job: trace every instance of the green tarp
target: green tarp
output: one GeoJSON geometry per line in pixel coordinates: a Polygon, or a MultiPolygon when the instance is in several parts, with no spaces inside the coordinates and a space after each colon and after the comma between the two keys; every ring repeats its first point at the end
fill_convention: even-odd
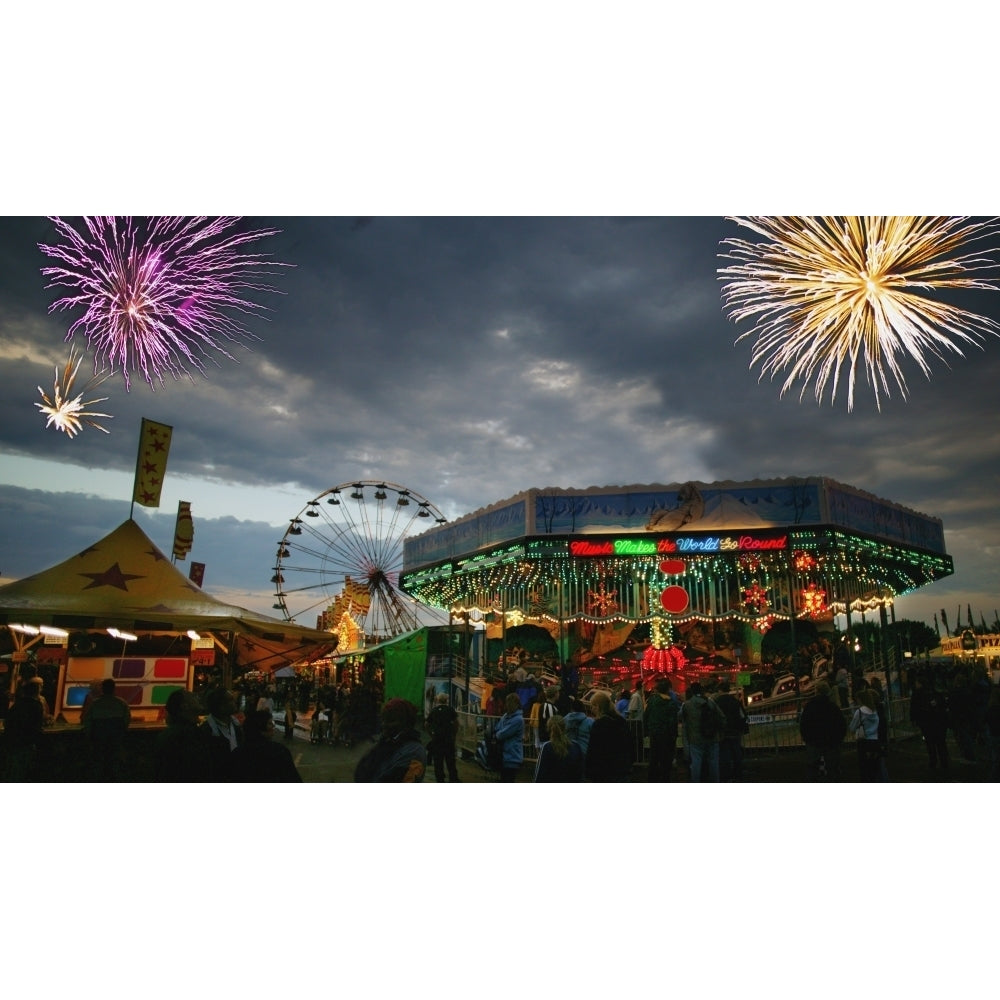
{"type": "Polygon", "coordinates": [[[384,697],[386,701],[396,697],[401,697],[412,703],[419,710],[423,704],[428,642],[428,630],[424,628],[393,641],[383,644],[385,668],[384,675],[384,697]]]}

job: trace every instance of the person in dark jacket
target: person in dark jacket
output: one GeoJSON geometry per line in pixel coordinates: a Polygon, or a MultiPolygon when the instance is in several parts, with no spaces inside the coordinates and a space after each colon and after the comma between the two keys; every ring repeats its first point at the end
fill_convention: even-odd
{"type": "Polygon", "coordinates": [[[501,758],[500,781],[505,782],[515,782],[523,763],[524,757],[524,738],[525,724],[519,696],[515,694],[508,694],[505,700],[505,713],[495,724],[492,737],[501,745],[501,758]]]}
{"type": "Polygon", "coordinates": [[[680,717],[690,770],[690,782],[698,782],[705,780],[716,783],[720,781],[719,758],[719,747],[725,724],[725,717],[713,698],[707,696],[699,682],[693,682],[687,687],[680,717]],[[707,727],[713,722],[717,728],[713,731],[707,727]]]}
{"type": "Polygon", "coordinates": [[[644,729],[649,738],[649,759],[647,779],[650,782],[667,782],[671,780],[678,733],[679,711],[677,703],[671,696],[672,682],[665,677],[658,680],[646,704],[644,715],[644,729]]]}
{"type": "Polygon", "coordinates": [[[879,780],[885,782],[889,780],[887,764],[888,748],[888,733],[889,711],[888,701],[884,692],[881,681],[878,677],[874,675],[869,682],[869,689],[873,694],[876,702],[875,709],[879,717],[878,733],[879,751],[878,768],[879,780]]]}
{"type": "Polygon", "coordinates": [[[291,751],[281,742],[275,742],[273,738],[275,727],[271,711],[267,709],[255,709],[247,714],[244,725],[244,742],[230,753],[229,766],[230,779],[239,782],[301,782],[301,778],[295,766],[291,751]]]}
{"type": "Polygon", "coordinates": [[[976,762],[975,732],[976,726],[976,707],[975,696],[970,675],[966,669],[959,669],[953,677],[948,699],[949,724],[962,757],[969,762],[976,762]]]}
{"type": "Polygon", "coordinates": [[[743,736],[746,730],[746,717],[741,700],[731,690],[731,682],[724,678],[720,683],[720,693],[715,700],[726,719],[720,743],[720,779],[724,782],[740,782],[743,777],[743,736]]]}
{"type": "Polygon", "coordinates": [[[800,717],[800,733],[806,748],[808,775],[810,780],[833,782],[839,781],[841,776],[840,755],[841,745],[847,732],[847,724],[842,710],[834,700],[831,687],[826,681],[818,681],[815,685],[813,697],[806,702],[800,717]]]}
{"type": "Polygon", "coordinates": [[[591,728],[585,766],[585,777],[588,782],[624,782],[629,780],[632,767],[632,746],[626,720],[616,712],[608,695],[602,692],[594,696],[591,703],[595,718],[591,728]]]}
{"type": "Polygon", "coordinates": [[[584,757],[578,744],[570,740],[567,733],[565,720],[561,715],[555,715],[549,721],[547,741],[543,743],[537,760],[533,780],[537,783],[554,783],[579,782],[583,780],[584,757]]]}
{"type": "Polygon", "coordinates": [[[456,757],[457,750],[456,745],[459,721],[457,712],[449,703],[448,695],[442,692],[436,695],[434,707],[428,716],[427,727],[431,737],[428,746],[428,750],[437,783],[444,782],[446,767],[450,782],[459,782],[456,757]]]}
{"type": "Polygon", "coordinates": [[[6,755],[5,781],[13,782],[31,781],[34,774],[38,750],[45,721],[45,714],[39,695],[42,680],[35,678],[21,683],[16,693],[14,702],[8,709],[4,722],[3,737],[6,755]]]}
{"type": "Polygon", "coordinates": [[[422,782],[426,769],[427,754],[416,728],[418,711],[415,705],[403,698],[392,698],[384,705],[381,712],[381,735],[378,743],[361,758],[355,770],[354,782],[422,782]]]}
{"type": "Polygon", "coordinates": [[[948,774],[950,762],[949,752],[947,747],[948,713],[947,697],[943,692],[935,690],[926,677],[918,673],[914,679],[914,688],[910,702],[910,721],[919,728],[927,749],[930,769],[935,771],[939,764],[943,773],[948,774]]]}
{"type": "Polygon", "coordinates": [[[90,704],[86,715],[82,720],[84,730],[87,734],[91,753],[91,773],[94,781],[122,781],[124,776],[124,744],[126,733],[131,722],[131,713],[128,704],[115,694],[116,684],[114,679],[108,678],[102,681],[101,695],[90,704]]]}
{"type": "Polygon", "coordinates": [[[985,718],[989,739],[991,764],[990,781],[995,782],[1000,780],[1000,685],[992,685],[985,718]]]}
{"type": "Polygon", "coordinates": [[[207,782],[221,780],[225,777],[217,765],[218,757],[213,744],[214,738],[209,731],[199,726],[200,705],[196,696],[187,690],[179,689],[170,694],[165,704],[166,729],[158,735],[153,751],[153,780],[157,782],[207,782]]]}

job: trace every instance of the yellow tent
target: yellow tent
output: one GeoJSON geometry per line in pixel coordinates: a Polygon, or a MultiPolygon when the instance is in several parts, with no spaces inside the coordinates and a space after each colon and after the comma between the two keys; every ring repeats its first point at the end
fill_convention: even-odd
{"type": "Polygon", "coordinates": [[[155,631],[219,630],[246,633],[275,641],[336,642],[331,634],[267,616],[222,602],[206,593],[180,572],[131,518],[110,533],[60,564],[0,587],[0,624],[19,623],[56,626],[66,629],[99,629],[115,627],[128,632],[155,631]]]}
{"type": "MultiPolygon", "coordinates": [[[[131,518],[110,533],[72,557],[48,569],[0,587],[0,626],[54,626],[75,635],[79,646],[57,650],[42,647],[40,635],[26,643],[22,632],[15,633],[15,662],[23,662],[28,648],[36,645],[38,656],[62,664],[57,710],[77,707],[71,698],[63,699],[63,673],[67,684],[107,675],[108,669],[124,671],[124,649],[110,668],[104,658],[86,656],[94,647],[85,634],[113,629],[136,635],[165,634],[183,637],[190,630],[207,637],[227,654],[230,665],[259,664],[262,644],[266,643],[266,670],[314,658],[336,648],[337,636],[257,613],[213,598],[180,572],[131,518]],[[255,640],[253,646],[244,641],[248,636],[255,640]],[[223,640],[216,633],[229,633],[223,640]]],[[[171,684],[191,685],[190,668],[194,661],[194,649],[190,658],[184,650],[173,656],[133,660],[146,688],[142,693],[143,703],[167,694],[171,684]],[[165,684],[153,691],[152,681],[162,678],[165,684]]]]}

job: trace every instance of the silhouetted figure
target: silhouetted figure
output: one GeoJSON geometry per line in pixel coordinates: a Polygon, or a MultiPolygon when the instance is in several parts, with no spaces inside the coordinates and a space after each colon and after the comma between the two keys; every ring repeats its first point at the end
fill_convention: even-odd
{"type": "Polygon", "coordinates": [[[589,746],[589,738],[593,720],[588,713],[586,704],[575,698],[572,703],[572,708],[564,717],[567,733],[570,739],[579,745],[585,759],[589,746]]]}
{"type": "Polygon", "coordinates": [[[995,782],[1000,780],[1000,685],[992,685],[985,718],[989,739],[991,767],[990,774],[990,781],[995,782]]]}
{"type": "Polygon", "coordinates": [[[927,749],[930,770],[936,770],[940,764],[942,772],[947,775],[950,763],[950,758],[947,746],[948,715],[947,699],[944,692],[935,690],[926,678],[917,673],[914,679],[915,686],[910,701],[910,720],[919,728],[927,749]]]}
{"type": "Polygon", "coordinates": [[[83,726],[90,708],[94,702],[102,695],[102,682],[99,680],[91,680],[88,691],[81,708],[80,722],[83,726]]]}
{"type": "Polygon", "coordinates": [[[670,782],[672,775],[679,725],[679,707],[671,695],[672,684],[669,678],[663,677],[656,681],[654,689],[646,703],[644,718],[644,727],[649,739],[649,760],[647,778],[648,782],[670,782]]]}
{"type": "Polygon", "coordinates": [[[211,732],[199,725],[200,707],[195,694],[182,689],[172,692],[166,703],[166,729],[158,736],[154,749],[154,780],[158,782],[204,782],[224,780],[226,775],[219,762],[226,759],[221,757],[211,732]]]}
{"type": "Polygon", "coordinates": [[[810,780],[825,782],[838,782],[841,777],[841,748],[847,729],[847,723],[839,704],[839,695],[834,695],[828,681],[817,681],[813,697],[806,701],[803,707],[799,723],[801,735],[806,748],[807,767],[810,780]]]}
{"type": "Polygon", "coordinates": [[[688,754],[691,782],[700,782],[704,780],[717,783],[720,779],[719,764],[719,746],[725,723],[725,717],[712,698],[705,695],[700,682],[693,682],[686,688],[685,701],[681,710],[681,722],[683,729],[684,741],[688,754]]]}
{"type": "Polygon", "coordinates": [[[953,677],[948,700],[949,722],[961,755],[967,761],[972,762],[976,761],[975,742],[975,717],[976,713],[975,698],[970,676],[966,670],[958,670],[953,677]]]}
{"type": "Polygon", "coordinates": [[[869,683],[869,687],[875,698],[875,709],[879,717],[878,735],[879,745],[878,772],[880,781],[886,782],[889,780],[887,763],[888,753],[888,734],[889,712],[888,701],[883,690],[881,680],[876,675],[869,683]]]}
{"type": "Polygon", "coordinates": [[[131,721],[131,713],[128,704],[115,694],[116,682],[109,678],[102,681],[100,697],[92,701],[83,720],[83,727],[88,739],[91,752],[92,779],[98,781],[122,781],[124,774],[124,747],[125,735],[131,721]]]}
{"type": "Polygon", "coordinates": [[[608,694],[601,692],[594,696],[591,702],[594,715],[585,762],[585,777],[588,782],[624,782],[629,780],[632,766],[632,746],[626,721],[615,709],[608,694]]]}
{"type": "Polygon", "coordinates": [[[284,740],[290,743],[294,738],[294,729],[297,716],[293,701],[290,697],[286,700],[284,714],[284,740]]]}
{"type": "Polygon", "coordinates": [[[453,782],[459,781],[457,770],[456,753],[456,744],[458,729],[458,714],[448,702],[448,694],[441,693],[436,696],[435,705],[427,718],[427,728],[430,734],[428,750],[436,781],[442,783],[445,779],[445,768],[447,768],[449,780],[453,782]]]}
{"type": "Polygon", "coordinates": [[[875,693],[868,687],[857,692],[856,697],[857,707],[849,724],[849,730],[856,738],[860,779],[866,782],[875,782],[880,780],[880,770],[879,766],[880,748],[878,733],[879,717],[876,709],[877,701],[875,693]]]}
{"type": "Polygon", "coordinates": [[[211,744],[215,751],[217,758],[214,769],[217,774],[225,774],[229,766],[229,755],[244,742],[244,730],[235,716],[236,702],[234,695],[225,688],[215,688],[207,693],[205,700],[208,714],[201,727],[212,739],[211,744]]]}
{"type": "Polygon", "coordinates": [[[549,721],[547,741],[543,743],[537,760],[533,780],[537,783],[576,783],[583,781],[584,759],[578,743],[571,741],[567,733],[563,716],[555,715],[549,721]]]}
{"type": "Polygon", "coordinates": [[[301,782],[301,777],[295,766],[291,752],[284,744],[273,740],[275,729],[272,713],[265,709],[253,711],[247,714],[244,726],[244,741],[230,755],[230,779],[239,782],[301,782]]]}
{"type": "Polygon", "coordinates": [[[358,782],[422,782],[425,774],[427,754],[416,728],[418,712],[417,707],[404,698],[393,698],[384,705],[381,714],[381,735],[376,745],[363,756],[355,769],[354,780],[358,782]]]}
{"type": "Polygon", "coordinates": [[[39,747],[45,720],[45,714],[38,695],[41,683],[39,678],[20,683],[13,703],[8,709],[4,724],[3,736],[6,755],[4,780],[10,782],[24,782],[33,780],[39,747]]]}
{"type": "Polygon", "coordinates": [[[743,737],[747,729],[746,717],[741,700],[731,690],[731,682],[724,678],[720,683],[720,693],[715,700],[726,719],[720,743],[720,779],[724,782],[740,782],[743,778],[743,737]]]}
{"type": "Polygon", "coordinates": [[[625,715],[629,725],[629,730],[633,745],[633,762],[641,763],[645,755],[644,751],[645,737],[643,720],[645,709],[645,701],[643,683],[641,679],[635,683],[633,691],[630,696],[625,715]]]}

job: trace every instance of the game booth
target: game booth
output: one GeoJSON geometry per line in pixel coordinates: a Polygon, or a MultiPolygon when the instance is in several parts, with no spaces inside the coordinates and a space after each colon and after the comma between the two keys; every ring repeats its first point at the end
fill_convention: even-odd
{"type": "Polygon", "coordinates": [[[82,705],[93,682],[111,678],[116,681],[116,693],[130,705],[134,724],[162,724],[166,699],[178,688],[192,689],[199,671],[216,672],[220,683],[231,681],[232,672],[244,660],[258,664],[264,657],[270,670],[335,649],[336,636],[267,617],[215,599],[179,571],[131,518],[68,560],[41,572],[0,587],[0,625],[6,626],[13,646],[8,673],[0,682],[12,690],[21,666],[31,658],[38,672],[50,679],[44,692],[59,723],[78,724],[82,705]]]}

